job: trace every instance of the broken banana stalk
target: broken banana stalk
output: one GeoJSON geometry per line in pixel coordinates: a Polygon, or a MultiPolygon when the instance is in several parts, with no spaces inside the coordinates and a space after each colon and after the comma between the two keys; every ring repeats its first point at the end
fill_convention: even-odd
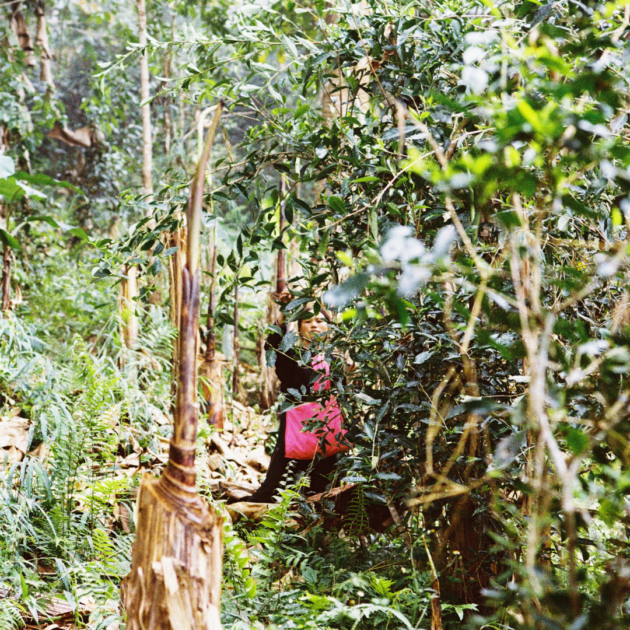
{"type": "Polygon", "coordinates": [[[222,563],[222,523],[220,518],[196,492],[195,447],[198,417],[197,388],[197,335],[199,316],[200,273],[199,269],[201,216],[206,167],[223,107],[222,101],[217,107],[193,181],[187,216],[187,249],[186,264],[182,270],[182,308],[180,324],[179,363],[174,433],[170,444],[169,461],[161,477],[157,479],[147,472],[142,478],[137,507],[137,531],[132,554],[132,568],[122,586],[122,600],[127,613],[127,630],[221,630],[219,611],[222,563]]]}

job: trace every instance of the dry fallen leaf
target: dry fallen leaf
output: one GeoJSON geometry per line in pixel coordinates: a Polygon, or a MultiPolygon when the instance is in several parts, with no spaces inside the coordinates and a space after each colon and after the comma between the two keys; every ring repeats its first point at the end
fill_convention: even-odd
{"type": "Polygon", "coordinates": [[[139,453],[132,453],[117,463],[123,468],[135,468],[139,467],[140,463],[140,457],[139,453]]]}
{"type": "Polygon", "coordinates": [[[238,500],[246,497],[251,495],[255,490],[254,486],[250,486],[239,484],[233,483],[225,481],[220,481],[219,486],[224,495],[230,498],[233,498],[238,500]]]}
{"type": "Polygon", "coordinates": [[[0,419],[0,448],[5,452],[0,454],[2,458],[7,454],[9,464],[21,461],[27,451],[28,445],[29,420],[22,418],[8,418],[4,417],[0,419]]]}
{"type": "Polygon", "coordinates": [[[43,442],[35,448],[30,451],[29,454],[30,457],[36,457],[44,463],[46,463],[48,459],[50,452],[50,447],[43,442]]]}
{"type": "Polygon", "coordinates": [[[130,522],[130,513],[128,508],[126,504],[122,503],[117,503],[114,508],[114,515],[120,522],[122,528],[125,533],[131,533],[130,522]]]}
{"type": "Polygon", "coordinates": [[[264,446],[259,446],[246,455],[244,459],[245,463],[251,466],[256,470],[260,472],[265,472],[268,470],[271,458],[265,451],[264,446]]]}
{"type": "Polygon", "coordinates": [[[342,486],[335,487],[332,490],[310,496],[306,500],[310,502],[318,502],[325,498],[331,498],[336,496],[351,489],[357,485],[356,483],[350,483],[342,486]]]}
{"type": "Polygon", "coordinates": [[[239,502],[229,505],[227,505],[226,508],[231,517],[233,522],[235,523],[242,519],[243,517],[249,520],[260,521],[268,510],[270,506],[269,504],[254,503],[246,502],[239,502]]]}

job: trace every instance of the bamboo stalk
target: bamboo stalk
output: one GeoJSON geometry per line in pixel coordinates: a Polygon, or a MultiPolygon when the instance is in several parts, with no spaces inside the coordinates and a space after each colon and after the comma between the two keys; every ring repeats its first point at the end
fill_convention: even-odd
{"type": "Polygon", "coordinates": [[[199,316],[199,302],[200,276],[199,272],[201,213],[205,180],[205,171],[223,107],[222,101],[216,110],[193,181],[187,216],[187,224],[186,263],[183,269],[182,286],[182,305],[180,329],[178,386],[174,435],[170,448],[189,453],[180,464],[190,469],[180,476],[181,470],[180,466],[173,467],[170,460],[164,475],[170,474],[173,480],[180,480],[190,488],[195,488],[194,474],[194,452],[197,429],[197,352],[197,335],[199,316]]]}
{"type": "Polygon", "coordinates": [[[4,246],[2,280],[2,313],[6,312],[10,310],[10,290],[11,268],[11,251],[9,245],[5,244],[4,246]]]}
{"type": "Polygon", "coordinates": [[[163,101],[164,103],[164,148],[166,156],[170,156],[171,144],[172,127],[171,108],[171,98],[168,89],[169,85],[168,80],[171,76],[172,68],[172,42],[174,38],[174,25],[175,19],[173,16],[171,24],[171,42],[168,47],[163,62],[163,71],[165,80],[162,85],[165,92],[163,101]]]}
{"type": "Polygon", "coordinates": [[[213,236],[212,250],[210,271],[211,275],[211,280],[209,292],[208,308],[206,322],[206,352],[205,357],[206,361],[210,362],[214,360],[216,352],[215,315],[216,266],[217,260],[217,253],[218,219],[215,218],[213,236]]]}
{"type": "Polygon", "coordinates": [[[238,273],[235,279],[234,294],[234,309],[233,313],[234,323],[233,348],[233,374],[232,391],[233,399],[236,400],[240,391],[239,364],[239,302],[238,279],[238,273]]]}
{"type": "Polygon", "coordinates": [[[198,420],[197,385],[197,335],[199,316],[199,289],[200,283],[199,252],[201,217],[206,166],[223,107],[221,102],[216,111],[192,184],[187,219],[188,234],[186,263],[182,271],[182,308],[180,324],[179,367],[174,433],[171,441],[168,464],[159,480],[146,472],[142,480],[138,500],[138,525],[132,560],[132,570],[123,583],[122,599],[127,612],[127,630],[221,630],[219,610],[221,586],[221,520],[198,494],[195,481],[195,444],[198,420]]]}
{"type": "Polygon", "coordinates": [[[211,280],[209,291],[208,309],[206,320],[205,354],[200,367],[200,372],[203,377],[202,386],[202,392],[208,416],[208,422],[219,429],[223,428],[224,393],[223,362],[216,355],[215,317],[215,301],[216,277],[218,222],[215,218],[210,268],[211,280]]]}
{"type": "MultiPolygon", "coordinates": [[[[277,267],[276,290],[278,294],[286,290],[287,286],[286,273],[286,249],[279,249],[277,256],[277,267]]],[[[279,210],[280,214],[279,219],[279,235],[281,239],[286,223],[285,213],[286,203],[285,193],[286,181],[283,174],[281,175],[280,189],[281,201],[279,210]]]]}
{"type": "Polygon", "coordinates": [[[139,44],[142,49],[140,60],[140,73],[141,101],[143,148],[143,164],[142,168],[143,194],[149,196],[148,202],[151,198],[153,193],[152,170],[152,135],[149,80],[149,76],[148,57],[146,49],[147,45],[147,25],[146,0],[137,0],[137,7],[139,23],[139,44]]]}

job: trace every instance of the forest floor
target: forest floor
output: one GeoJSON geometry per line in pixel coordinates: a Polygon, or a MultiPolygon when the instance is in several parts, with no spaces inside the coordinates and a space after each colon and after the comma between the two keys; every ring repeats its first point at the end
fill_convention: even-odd
{"type": "MultiPolygon", "coordinates": [[[[134,380],[105,358],[98,359],[78,346],[64,373],[59,369],[61,388],[43,372],[30,373],[30,386],[39,398],[27,398],[16,386],[17,378],[9,382],[17,394],[0,416],[0,446],[5,462],[0,467],[0,490],[4,507],[0,507],[0,630],[34,629],[123,630],[125,616],[120,603],[120,583],[129,572],[136,520],[134,513],[140,479],[145,472],[158,476],[167,461],[172,422],[170,411],[170,343],[165,335],[162,367],[139,352],[134,380]],[[35,406],[32,401],[41,399],[40,383],[51,396],[35,406]]],[[[267,471],[278,425],[276,408],[260,411],[261,371],[242,367],[242,395],[235,401],[227,391],[223,429],[210,426],[202,414],[197,445],[198,489],[224,520],[222,620],[229,630],[281,630],[299,627],[318,630],[344,627],[362,620],[357,629],[371,628],[374,614],[386,620],[408,615],[412,625],[425,616],[430,606],[430,576],[409,564],[409,552],[387,512],[378,530],[385,534],[370,533],[364,493],[340,493],[356,485],[351,477],[334,481],[335,489],[324,495],[304,497],[305,478],[290,480],[280,486],[276,503],[269,505],[239,501],[258,488],[267,471]],[[346,501],[344,516],[338,516],[337,500],[346,501]]],[[[14,372],[21,375],[33,364],[31,351],[14,372]]]]}
{"type": "MultiPolygon", "coordinates": [[[[275,416],[270,410],[262,413],[255,408],[232,400],[226,410],[228,418],[221,429],[206,425],[201,428],[197,456],[200,491],[219,505],[227,499],[242,499],[256,490],[264,478],[270,461],[269,439],[276,424],[275,416]]],[[[24,627],[51,630],[61,629],[66,630],[84,627],[80,620],[86,620],[94,609],[94,601],[89,597],[80,598],[75,607],[62,597],[52,597],[47,604],[42,606],[37,618],[25,610],[23,617],[24,627]]],[[[146,471],[158,476],[168,459],[169,438],[160,436],[159,443],[161,448],[156,452],[147,447],[142,447],[138,439],[134,439],[132,453],[117,456],[113,470],[119,479],[128,479],[132,485],[131,498],[135,501],[139,479],[146,471]]],[[[30,422],[18,415],[20,410],[15,409],[16,416],[0,417],[0,448],[4,454],[5,465],[17,464],[24,458],[29,440],[30,422]]],[[[242,520],[259,521],[268,509],[268,505],[237,502],[221,510],[222,516],[230,525],[242,520]]],[[[130,533],[132,528],[128,502],[121,499],[112,506],[108,528],[130,533]]],[[[120,429],[120,405],[114,405],[99,419],[116,432],[120,429]]],[[[32,458],[36,458],[48,469],[50,451],[42,444],[27,453],[32,458]]],[[[171,419],[156,411],[154,419],[157,425],[171,424],[171,419]]],[[[39,570],[42,576],[53,569],[41,561],[39,570]]],[[[89,512],[88,504],[78,504],[76,510],[89,512]]],[[[108,626],[108,630],[117,630],[118,621],[108,626]]],[[[0,591],[0,603],[4,599],[0,591]]]]}

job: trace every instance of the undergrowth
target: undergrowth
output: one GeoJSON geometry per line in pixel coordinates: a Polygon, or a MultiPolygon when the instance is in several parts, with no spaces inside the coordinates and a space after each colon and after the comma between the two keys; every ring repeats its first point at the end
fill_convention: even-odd
{"type": "MultiPolygon", "coordinates": [[[[97,353],[77,337],[68,345],[67,360],[56,362],[42,355],[42,347],[28,326],[12,317],[0,321],[0,386],[3,415],[17,414],[30,420],[29,454],[17,463],[6,462],[0,472],[0,592],[0,630],[20,628],[24,619],[45,620],[44,612],[54,597],[64,601],[76,611],[77,624],[94,629],[123,627],[124,619],[119,604],[120,581],[129,570],[134,527],[133,508],[139,475],[127,476],[119,463],[140,449],[139,463],[159,450],[158,440],[170,432],[158,419],[169,414],[171,376],[169,362],[173,332],[163,312],[153,306],[146,314],[138,349],[123,364],[106,352],[97,353]]],[[[285,478],[278,503],[270,508],[260,523],[240,522],[232,525],[221,503],[214,504],[225,516],[224,598],[222,612],[224,627],[236,630],[269,628],[366,629],[381,625],[389,630],[424,627],[431,596],[431,577],[410,562],[409,551],[396,536],[357,536],[365,527],[364,493],[356,492],[349,508],[346,531],[326,530],[323,520],[302,497],[306,478],[290,483],[285,478]]],[[[201,465],[199,486],[210,491],[201,465]]]]}

